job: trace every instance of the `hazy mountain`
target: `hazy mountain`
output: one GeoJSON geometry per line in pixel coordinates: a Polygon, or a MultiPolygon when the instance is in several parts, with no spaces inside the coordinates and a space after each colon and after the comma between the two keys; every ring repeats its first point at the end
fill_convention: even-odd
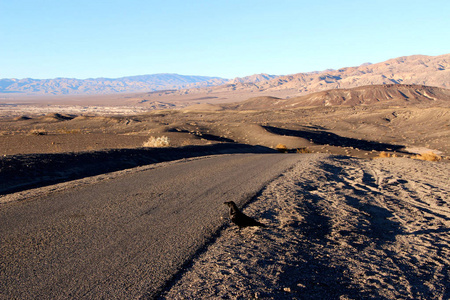
{"type": "Polygon", "coordinates": [[[196,87],[203,87],[222,84],[229,80],[217,77],[195,76],[189,76],[174,74],[154,74],[152,75],[146,75],[117,78],[96,78],[82,79],[66,78],[44,79],[33,79],[29,78],[23,79],[0,79],[0,93],[16,93],[39,94],[106,94],[122,92],[144,92],[162,90],[178,89],[196,87]]]}
{"type": "Polygon", "coordinates": [[[229,84],[242,83],[255,83],[267,81],[281,76],[273,75],[271,75],[263,73],[261,74],[255,74],[250,76],[242,77],[238,77],[228,82],[229,84]]]}
{"type": "Polygon", "coordinates": [[[374,85],[358,87],[350,89],[336,89],[318,92],[298,97],[286,99],[282,99],[274,97],[256,97],[236,104],[224,105],[226,107],[234,109],[245,110],[274,109],[292,109],[311,106],[327,106],[346,105],[350,106],[359,105],[366,105],[385,104],[394,105],[417,104],[432,104],[437,106],[450,103],[450,90],[442,88],[419,85],[410,85],[389,84],[385,85],[374,85]]]}

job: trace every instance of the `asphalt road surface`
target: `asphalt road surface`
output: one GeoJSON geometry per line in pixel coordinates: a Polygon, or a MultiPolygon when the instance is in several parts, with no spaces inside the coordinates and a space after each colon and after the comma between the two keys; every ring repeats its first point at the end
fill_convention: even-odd
{"type": "Polygon", "coordinates": [[[242,155],[224,155],[173,163],[153,169],[127,174],[108,180],[55,192],[36,198],[0,205],[0,299],[112,299],[153,298],[164,285],[208,240],[227,220],[221,217],[227,216],[227,208],[222,202],[232,200],[240,204],[246,202],[270,181],[301,159],[308,159],[306,155],[288,154],[246,154],[242,155]]]}

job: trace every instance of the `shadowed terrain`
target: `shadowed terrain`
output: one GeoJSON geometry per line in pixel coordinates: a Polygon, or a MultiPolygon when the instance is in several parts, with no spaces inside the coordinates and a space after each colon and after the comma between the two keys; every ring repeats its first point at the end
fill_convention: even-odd
{"type": "Polygon", "coordinates": [[[38,154],[29,154],[0,157],[0,195],[42,186],[111,172],[155,163],[208,155],[247,153],[275,153],[275,150],[259,146],[252,146],[240,144],[215,144],[202,146],[188,146],[177,148],[167,148],[163,150],[155,148],[123,149],[70,153],[38,154]]]}

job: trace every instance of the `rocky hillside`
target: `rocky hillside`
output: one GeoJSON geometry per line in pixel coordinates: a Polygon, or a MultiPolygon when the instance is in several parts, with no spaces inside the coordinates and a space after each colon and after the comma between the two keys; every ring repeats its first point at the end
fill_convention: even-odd
{"type": "Polygon", "coordinates": [[[374,64],[364,64],[358,67],[350,67],[337,70],[329,70],[321,72],[307,73],[301,73],[293,75],[280,77],[266,82],[257,88],[266,90],[289,89],[295,89],[302,93],[308,93],[339,88],[350,88],[359,86],[389,84],[409,84],[433,86],[446,88],[450,88],[450,54],[436,56],[430,56],[418,55],[401,57],[374,64]]]}
{"type": "Polygon", "coordinates": [[[424,85],[437,87],[450,88],[450,54],[435,56],[416,55],[401,57],[374,64],[366,63],[357,67],[349,67],[336,70],[329,69],[324,71],[301,73],[284,76],[275,76],[267,75],[265,79],[263,74],[234,79],[223,85],[205,88],[196,88],[180,91],[173,91],[172,94],[199,94],[207,92],[212,93],[235,92],[243,93],[248,92],[262,92],[265,94],[276,95],[280,94],[297,96],[326,90],[348,88],[371,85],[402,84],[424,85]]]}
{"type": "Polygon", "coordinates": [[[223,84],[229,80],[217,77],[195,76],[189,76],[174,74],[154,74],[148,75],[125,77],[113,79],[109,78],[97,78],[81,79],[67,78],[45,79],[33,79],[29,78],[23,79],[0,79],[0,93],[15,93],[38,94],[52,94],[56,95],[65,94],[106,94],[126,92],[144,92],[162,90],[180,89],[194,87],[202,87],[223,84]]]}
{"type": "Polygon", "coordinates": [[[286,99],[282,99],[274,97],[257,97],[241,102],[235,104],[225,105],[222,107],[227,108],[242,110],[279,109],[292,109],[313,106],[339,106],[344,105],[348,106],[385,104],[390,105],[423,104],[433,104],[433,106],[446,105],[450,105],[450,90],[441,88],[419,85],[408,85],[389,84],[385,85],[375,85],[352,88],[353,89],[336,89],[318,92],[298,97],[286,99]]]}

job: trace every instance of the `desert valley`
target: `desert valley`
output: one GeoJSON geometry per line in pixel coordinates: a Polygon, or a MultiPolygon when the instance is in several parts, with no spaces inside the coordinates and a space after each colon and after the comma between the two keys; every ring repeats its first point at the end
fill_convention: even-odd
{"type": "MultiPolygon", "coordinates": [[[[78,90],[72,92],[64,85],[47,83],[27,88],[26,84],[4,88],[0,98],[0,138],[2,155],[88,151],[115,148],[141,148],[150,137],[168,136],[171,146],[201,145],[222,142],[233,142],[274,148],[280,143],[291,149],[307,147],[310,151],[373,156],[373,152],[400,150],[404,152],[418,153],[427,149],[443,156],[449,156],[449,127],[448,104],[450,100],[449,54],[435,57],[419,56],[403,57],[376,64],[365,64],[359,67],[283,76],[258,75],[235,79],[223,85],[212,85],[219,78],[199,82],[197,87],[153,91],[148,93],[102,94],[103,90],[96,89],[89,95],[78,95],[78,90]],[[210,86],[204,87],[206,81],[210,86]]],[[[159,81],[152,85],[156,88],[178,86],[185,87],[186,83],[182,81],[177,85],[173,82],[165,86],[159,81]]]]}
{"type": "MultiPolygon", "coordinates": [[[[333,299],[381,298],[386,299],[448,299],[450,295],[449,279],[450,213],[450,54],[435,57],[419,55],[396,58],[384,62],[340,69],[279,76],[263,74],[233,79],[171,76],[145,83],[143,77],[103,81],[48,80],[44,82],[29,80],[1,80],[0,103],[0,209],[7,209],[21,200],[47,193],[46,186],[151,164],[195,157],[244,153],[284,153],[308,157],[309,164],[300,162],[269,183],[255,195],[238,201],[245,212],[272,224],[268,229],[243,229],[242,236],[236,235],[232,226],[216,227],[208,243],[200,247],[189,263],[178,266],[166,284],[146,296],[173,299],[211,298],[316,299],[329,296],[333,299]],[[250,253],[257,250],[261,256],[250,253]]],[[[2,296],[19,295],[10,287],[2,296]]]]}

